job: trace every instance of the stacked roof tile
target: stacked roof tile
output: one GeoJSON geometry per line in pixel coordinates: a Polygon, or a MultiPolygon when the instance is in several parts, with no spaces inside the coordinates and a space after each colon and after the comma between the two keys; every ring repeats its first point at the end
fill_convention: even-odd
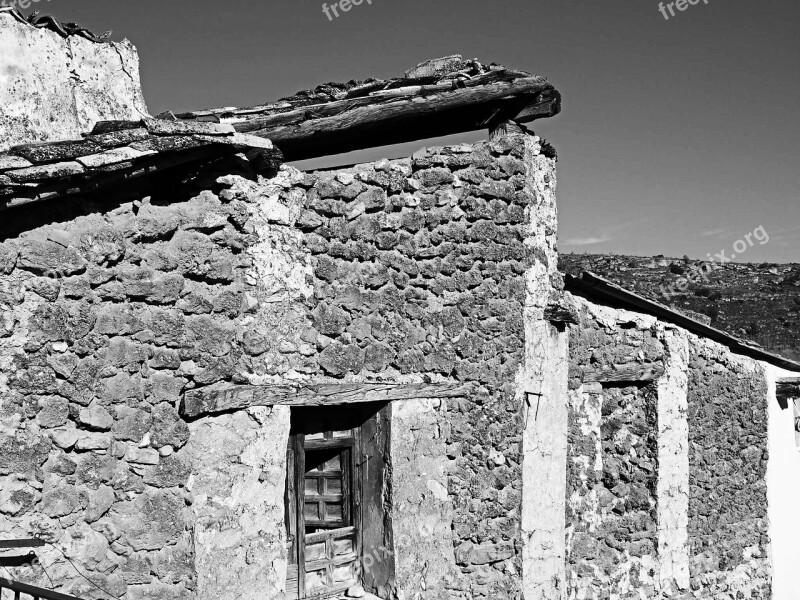
{"type": "MultiPolygon", "coordinates": [[[[476,59],[465,60],[459,54],[426,61],[406,72],[403,77],[388,79],[371,78],[366,80],[351,80],[346,83],[327,83],[310,90],[305,90],[274,102],[248,107],[224,107],[180,113],[173,116],[183,120],[194,120],[237,124],[253,120],[259,122],[260,117],[290,113],[306,108],[313,114],[313,107],[340,101],[374,98],[389,99],[411,94],[425,95],[435,92],[462,87],[465,81],[490,77],[494,74],[503,73],[511,79],[515,77],[530,77],[529,73],[506,68],[495,63],[484,65],[476,59]]],[[[172,118],[172,112],[163,114],[172,118]]],[[[241,131],[247,128],[236,126],[241,131]]]]}
{"type": "Polygon", "coordinates": [[[0,154],[0,210],[28,203],[97,190],[102,187],[179,165],[245,151],[256,167],[273,168],[280,162],[280,153],[268,139],[235,132],[232,126],[200,122],[184,122],[147,118],[139,121],[99,121],[92,132],[77,140],[20,145],[0,154]]]}

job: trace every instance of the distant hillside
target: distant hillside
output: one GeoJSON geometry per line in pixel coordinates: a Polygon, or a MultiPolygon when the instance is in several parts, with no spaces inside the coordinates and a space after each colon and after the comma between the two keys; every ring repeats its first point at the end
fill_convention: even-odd
{"type": "Polygon", "coordinates": [[[590,271],[630,290],[689,314],[731,334],[753,341],[774,352],[794,360],[800,360],[800,264],[762,264],[730,263],[723,265],[713,265],[707,262],[673,258],[580,254],[566,254],[561,256],[560,265],[562,271],[576,275],[583,271],[590,271]],[[696,283],[687,281],[690,276],[696,283]]]}

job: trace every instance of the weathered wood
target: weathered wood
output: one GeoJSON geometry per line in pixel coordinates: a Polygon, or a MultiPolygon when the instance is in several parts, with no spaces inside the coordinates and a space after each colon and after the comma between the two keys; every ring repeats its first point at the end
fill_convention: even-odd
{"type": "Polygon", "coordinates": [[[800,400],[800,378],[787,378],[777,380],[776,393],[776,397],[781,408],[785,410],[788,409],[792,400],[800,400]]]}
{"type": "Polygon", "coordinates": [[[617,365],[605,366],[599,369],[589,369],[582,371],[582,380],[586,383],[636,383],[651,382],[655,381],[664,375],[665,369],[663,365],[657,364],[626,363],[617,365]]]}
{"type": "Polygon", "coordinates": [[[372,91],[369,95],[294,108],[288,111],[282,109],[233,124],[235,130],[270,138],[289,161],[319,157],[377,146],[393,144],[489,128],[504,121],[530,122],[536,119],[553,116],[560,111],[560,95],[545,78],[510,70],[497,70],[463,81],[448,80],[428,85],[412,85],[393,89],[372,91]]]}
{"type": "Polygon", "coordinates": [[[291,406],[324,406],[374,402],[387,402],[413,399],[459,397],[472,391],[472,386],[468,384],[388,384],[342,383],[340,384],[281,384],[257,386],[237,385],[216,385],[189,391],[185,393],[181,408],[182,414],[189,418],[258,406],[286,405],[291,406]]]}

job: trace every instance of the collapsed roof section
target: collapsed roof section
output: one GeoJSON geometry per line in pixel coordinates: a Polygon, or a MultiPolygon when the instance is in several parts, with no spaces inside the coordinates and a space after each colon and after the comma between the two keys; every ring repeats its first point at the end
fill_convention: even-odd
{"type": "Polygon", "coordinates": [[[487,65],[455,55],[425,62],[406,72],[403,78],[355,80],[343,84],[329,83],[270,104],[245,108],[227,107],[173,115],[184,121],[205,121],[229,124],[239,131],[271,139],[289,161],[320,157],[356,150],[484,129],[492,129],[508,121],[523,123],[554,116],[561,111],[561,95],[545,78],[495,64],[487,65]]]}
{"type": "Polygon", "coordinates": [[[509,122],[524,123],[560,113],[561,95],[545,78],[493,64],[485,66],[475,60],[464,61],[459,55],[423,62],[400,78],[387,80],[372,79],[341,84],[326,84],[269,105],[240,109],[226,108],[180,114],[164,113],[158,117],[127,121],[100,121],[84,139],[15,146],[0,156],[0,211],[11,207],[92,191],[180,165],[202,162],[244,151],[257,171],[274,170],[282,160],[297,160],[481,129],[503,129],[509,122]]]}
{"type": "Polygon", "coordinates": [[[140,121],[101,121],[81,140],[19,145],[0,155],[0,210],[39,201],[88,192],[180,165],[207,160],[245,151],[255,167],[264,170],[275,168],[281,161],[280,154],[269,140],[260,137],[237,133],[231,126],[208,123],[186,123],[147,118],[140,121]]]}

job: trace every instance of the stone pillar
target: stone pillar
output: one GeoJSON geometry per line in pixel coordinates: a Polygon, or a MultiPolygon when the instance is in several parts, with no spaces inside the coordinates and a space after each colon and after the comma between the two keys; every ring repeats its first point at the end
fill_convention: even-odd
{"type": "Polygon", "coordinates": [[[662,591],[669,596],[680,591],[687,591],[690,583],[688,537],[689,470],[688,395],[688,365],[689,345],[687,336],[679,330],[669,328],[663,333],[667,354],[666,372],[658,383],[658,481],[657,486],[658,508],[658,552],[660,560],[660,582],[662,591]]]}
{"type": "Polygon", "coordinates": [[[526,276],[527,295],[524,309],[525,349],[524,363],[517,376],[516,386],[523,417],[522,513],[521,521],[523,595],[526,600],[555,600],[561,598],[564,590],[566,461],[567,457],[568,333],[558,330],[544,319],[544,310],[554,298],[554,279],[557,275],[555,173],[553,162],[538,152],[540,141],[537,136],[526,136],[526,162],[527,194],[535,201],[526,209],[527,228],[525,244],[533,259],[526,276]]]}
{"type": "Polygon", "coordinates": [[[81,138],[80,134],[91,129],[98,120],[137,119],[147,114],[139,77],[139,60],[135,48],[127,40],[120,43],[96,43],[79,36],[64,38],[52,31],[21,23],[9,14],[0,12],[0,152],[19,144],[81,138]]]}
{"type": "Polygon", "coordinates": [[[565,596],[565,557],[566,553],[565,532],[566,491],[568,436],[568,333],[556,331],[550,324],[540,322],[527,329],[528,337],[538,342],[531,345],[527,363],[534,369],[527,375],[538,380],[526,397],[525,406],[525,425],[523,441],[523,493],[521,522],[523,550],[523,591],[525,600],[559,600],[565,596]]]}

